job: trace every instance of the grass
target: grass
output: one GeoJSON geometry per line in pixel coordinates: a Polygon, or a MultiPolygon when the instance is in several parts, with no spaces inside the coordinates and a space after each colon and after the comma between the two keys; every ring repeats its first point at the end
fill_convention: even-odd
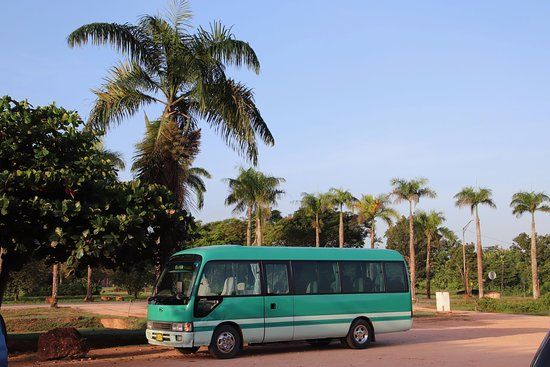
{"type": "MultiPolygon", "coordinates": [[[[41,308],[15,309],[1,311],[4,318],[8,332],[15,333],[41,332],[60,327],[72,327],[80,329],[89,329],[94,328],[99,329],[103,328],[100,318],[113,318],[113,316],[104,316],[85,312],[81,310],[64,307],[52,308],[45,307],[41,308]]],[[[126,319],[129,329],[143,329],[145,325],[146,320],[142,318],[121,318],[126,319]]]]}
{"type": "MultiPolygon", "coordinates": [[[[124,301],[134,300],[133,296],[129,295],[126,291],[113,287],[105,287],[99,295],[94,295],[94,300],[99,301],[101,296],[107,296],[111,297],[110,302],[116,302],[115,297],[119,296],[123,298],[124,301]]],[[[4,300],[3,304],[40,304],[45,303],[46,296],[25,296],[16,301],[12,299],[8,299],[4,300]]],[[[83,302],[85,295],[80,295],[66,296],[58,296],[58,300],[63,303],[79,303],[83,302]]],[[[137,300],[145,300],[151,295],[151,291],[149,288],[144,291],[139,293],[137,300]]]]}
{"type": "MultiPolygon", "coordinates": [[[[529,297],[509,296],[505,296],[500,299],[493,299],[485,298],[481,301],[476,297],[465,298],[462,296],[451,294],[451,311],[474,311],[517,314],[540,315],[550,315],[550,295],[545,295],[539,299],[535,300],[529,297]]],[[[426,308],[430,308],[435,310],[436,306],[435,294],[431,299],[427,299],[424,294],[418,294],[418,298],[416,306],[426,308]]]]}

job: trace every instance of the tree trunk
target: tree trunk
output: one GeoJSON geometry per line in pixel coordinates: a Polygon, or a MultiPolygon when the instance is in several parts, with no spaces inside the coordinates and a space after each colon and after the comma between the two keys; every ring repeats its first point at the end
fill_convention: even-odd
{"type": "Polygon", "coordinates": [[[320,231],[319,218],[318,214],[316,214],[315,223],[315,227],[316,243],[316,247],[320,247],[320,231]]]}
{"type": "Polygon", "coordinates": [[[261,217],[259,216],[257,216],[256,221],[256,233],[255,244],[258,246],[262,246],[263,241],[262,234],[262,230],[261,217]]]}
{"type": "Polygon", "coordinates": [[[57,307],[58,301],[58,292],[59,270],[59,262],[58,264],[57,262],[53,264],[52,269],[52,292],[51,296],[50,305],[52,307],[57,307]]]}
{"type": "Polygon", "coordinates": [[[84,300],[86,302],[91,302],[93,298],[92,291],[92,270],[91,266],[88,265],[87,270],[87,289],[86,296],[84,300]]]}
{"type": "Polygon", "coordinates": [[[534,212],[532,212],[531,231],[531,250],[530,248],[531,256],[531,270],[532,274],[533,296],[534,299],[538,299],[540,296],[540,292],[538,276],[537,255],[536,237],[535,222],[535,217],[534,212]]]}
{"type": "Polygon", "coordinates": [[[375,226],[374,219],[371,224],[370,240],[371,244],[371,249],[374,249],[375,247],[375,226]]]}
{"type": "Polygon", "coordinates": [[[417,301],[416,300],[416,278],[415,265],[416,267],[415,258],[414,235],[414,224],[413,205],[411,201],[410,205],[409,224],[409,241],[410,263],[409,265],[410,269],[411,295],[413,302],[417,301]]]}
{"type": "Polygon", "coordinates": [[[483,283],[483,268],[482,251],[481,232],[480,223],[477,206],[476,205],[475,210],[476,219],[475,217],[476,229],[476,234],[477,242],[476,246],[477,258],[477,271],[478,279],[479,299],[483,298],[484,294],[483,283]]]}
{"type": "Polygon", "coordinates": [[[429,300],[431,297],[430,277],[431,265],[430,261],[431,247],[431,236],[427,236],[427,246],[426,267],[426,295],[429,300]]]}
{"type": "Polygon", "coordinates": [[[247,220],[246,239],[246,245],[249,246],[252,244],[252,207],[250,204],[247,208],[247,220]]]}
{"type": "Polygon", "coordinates": [[[340,207],[339,226],[339,247],[342,248],[344,247],[344,229],[343,214],[342,207],[340,207]]]}
{"type": "Polygon", "coordinates": [[[5,291],[6,291],[9,279],[9,271],[8,264],[6,260],[6,257],[8,253],[6,248],[2,247],[0,247],[0,306],[1,308],[3,302],[5,291]]]}

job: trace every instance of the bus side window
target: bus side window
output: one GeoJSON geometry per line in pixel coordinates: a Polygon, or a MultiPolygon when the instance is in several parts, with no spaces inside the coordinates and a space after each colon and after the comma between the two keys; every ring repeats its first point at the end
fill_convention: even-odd
{"type": "Polygon", "coordinates": [[[288,267],[286,263],[266,263],[265,266],[265,272],[267,289],[267,293],[272,295],[275,294],[289,294],[289,288],[288,267]]]}
{"type": "Polygon", "coordinates": [[[386,292],[407,292],[408,288],[405,279],[405,274],[404,267],[403,263],[399,262],[384,262],[384,271],[386,283],[386,292]]]}
{"type": "Polygon", "coordinates": [[[353,293],[372,292],[372,284],[366,281],[365,270],[365,264],[361,262],[351,261],[343,261],[339,263],[340,267],[342,282],[342,293],[353,293]]]}
{"type": "Polygon", "coordinates": [[[370,293],[375,293],[384,292],[385,289],[384,280],[382,269],[382,264],[379,262],[366,262],[365,265],[365,274],[366,272],[365,281],[365,292],[370,293]]]}

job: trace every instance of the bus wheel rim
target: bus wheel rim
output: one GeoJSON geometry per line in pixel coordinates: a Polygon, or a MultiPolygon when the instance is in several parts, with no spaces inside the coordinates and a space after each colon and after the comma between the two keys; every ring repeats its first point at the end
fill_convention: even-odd
{"type": "Polygon", "coordinates": [[[354,330],[353,334],[354,338],[357,343],[361,344],[365,343],[368,339],[368,330],[366,326],[364,325],[358,325],[354,330]]]}
{"type": "Polygon", "coordinates": [[[224,332],[219,335],[217,339],[217,343],[218,349],[224,353],[230,353],[235,347],[235,339],[233,335],[229,332],[224,332]]]}

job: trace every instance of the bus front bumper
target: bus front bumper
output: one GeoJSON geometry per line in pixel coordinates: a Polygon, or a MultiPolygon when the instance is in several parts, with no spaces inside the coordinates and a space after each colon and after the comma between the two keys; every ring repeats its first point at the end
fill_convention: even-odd
{"type": "Polygon", "coordinates": [[[180,348],[188,348],[193,347],[193,332],[177,332],[161,330],[146,329],[146,336],[148,343],[154,345],[171,347],[180,348]]]}

